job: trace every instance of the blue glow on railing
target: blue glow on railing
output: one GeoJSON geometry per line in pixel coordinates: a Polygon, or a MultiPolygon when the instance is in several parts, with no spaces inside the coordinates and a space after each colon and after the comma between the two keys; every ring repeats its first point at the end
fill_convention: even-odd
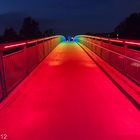
{"type": "Polygon", "coordinates": [[[75,42],[79,42],[79,37],[81,36],[75,36],[73,40],[75,42]]]}

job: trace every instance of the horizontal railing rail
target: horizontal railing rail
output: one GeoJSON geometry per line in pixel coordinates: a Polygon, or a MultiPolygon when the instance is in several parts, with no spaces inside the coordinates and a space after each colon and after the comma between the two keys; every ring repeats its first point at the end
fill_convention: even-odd
{"type": "Polygon", "coordinates": [[[54,48],[61,42],[65,40],[64,36],[59,35],[55,36],[32,40],[24,41],[20,42],[10,43],[0,44],[0,101],[1,101],[9,94],[11,90],[15,88],[17,84],[21,81],[38,65],[54,48]]]}

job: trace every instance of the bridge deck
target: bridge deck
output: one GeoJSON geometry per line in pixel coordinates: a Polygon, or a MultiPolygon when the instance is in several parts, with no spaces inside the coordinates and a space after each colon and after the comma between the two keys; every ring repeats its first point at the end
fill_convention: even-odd
{"type": "Polygon", "coordinates": [[[4,107],[0,109],[0,134],[7,133],[9,140],[133,140],[140,139],[140,113],[112,82],[100,69],[78,45],[74,43],[70,43],[66,42],[61,44],[38,66],[12,93],[12,96],[4,107]]]}

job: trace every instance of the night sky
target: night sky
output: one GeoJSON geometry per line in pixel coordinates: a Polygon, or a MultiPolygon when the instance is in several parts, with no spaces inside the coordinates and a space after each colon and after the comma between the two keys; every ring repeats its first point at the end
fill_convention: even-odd
{"type": "Polygon", "coordinates": [[[140,0],[82,0],[47,0],[1,0],[0,5],[0,33],[2,33],[4,29],[5,26],[12,26],[18,30],[20,26],[24,17],[29,16],[31,16],[37,19],[40,23],[40,28],[43,30],[49,28],[54,28],[58,34],[82,34],[88,32],[108,32],[113,31],[113,28],[117,25],[126,17],[135,12],[140,12],[140,0]]]}

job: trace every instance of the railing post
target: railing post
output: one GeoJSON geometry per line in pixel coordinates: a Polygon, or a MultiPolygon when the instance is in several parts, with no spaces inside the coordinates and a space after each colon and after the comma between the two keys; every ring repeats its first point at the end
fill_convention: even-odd
{"type": "Polygon", "coordinates": [[[43,60],[46,56],[45,51],[45,40],[43,38],[43,60]]]}
{"type": "MultiPolygon", "coordinates": [[[[109,44],[108,42],[109,48],[108,46],[109,50],[112,44],[111,40],[109,38],[109,44]]],[[[109,59],[108,61],[110,64],[111,60],[111,53],[109,51],[109,59]]]]}
{"type": "Polygon", "coordinates": [[[26,41],[23,49],[24,51],[24,56],[25,68],[25,73],[26,71],[25,76],[28,74],[28,67],[27,60],[28,62],[27,57],[27,47],[26,49],[27,45],[27,41],[26,41]]]}
{"type": "Polygon", "coordinates": [[[0,69],[1,67],[0,73],[0,77],[1,79],[0,80],[2,92],[2,99],[6,97],[8,95],[6,86],[5,75],[4,69],[3,58],[3,47],[0,47],[0,69]]]}
{"type": "MultiPolygon", "coordinates": [[[[123,44],[124,42],[124,55],[127,56],[127,45],[124,40],[123,44]]],[[[124,61],[124,73],[126,73],[127,60],[125,58],[124,61]]]]}

